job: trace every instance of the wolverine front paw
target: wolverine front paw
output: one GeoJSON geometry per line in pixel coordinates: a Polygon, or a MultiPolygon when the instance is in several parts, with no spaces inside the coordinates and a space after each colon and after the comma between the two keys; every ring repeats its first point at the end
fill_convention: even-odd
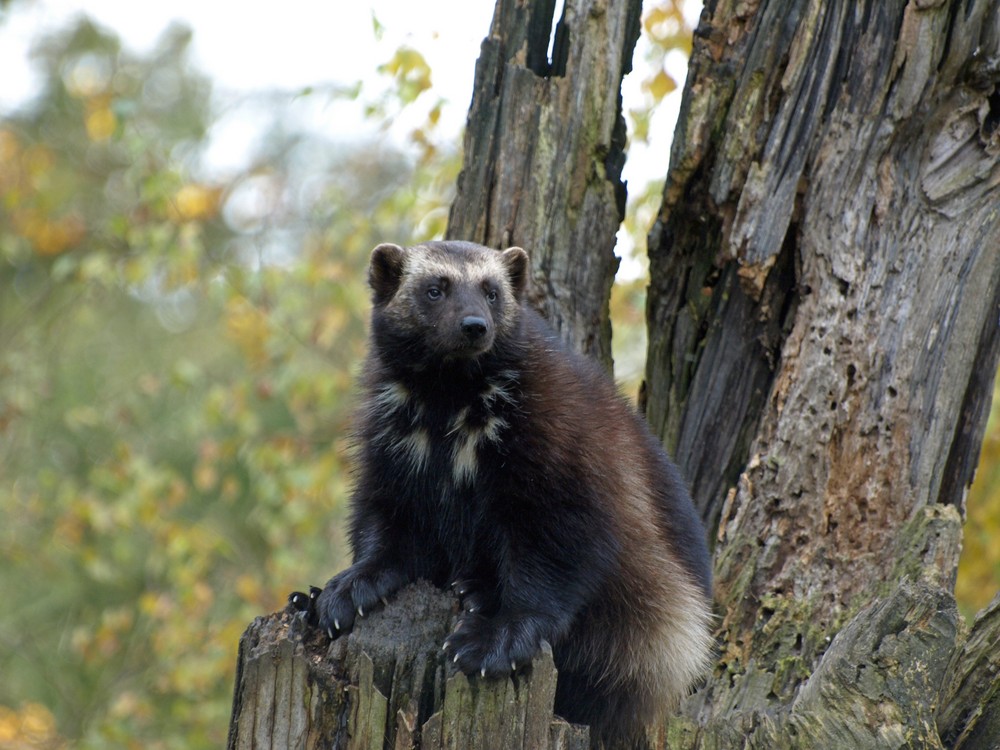
{"type": "Polygon", "coordinates": [[[496,592],[479,580],[470,578],[459,578],[451,583],[450,588],[460,599],[462,608],[465,614],[475,614],[489,616],[495,613],[498,606],[496,592]]]}
{"type": "Polygon", "coordinates": [[[308,593],[296,591],[291,593],[288,597],[288,604],[304,617],[305,621],[314,626],[318,625],[318,617],[316,609],[316,601],[322,590],[315,586],[310,586],[308,593]]]}
{"type": "Polygon", "coordinates": [[[332,639],[347,633],[353,628],[356,618],[363,617],[372,611],[381,603],[387,603],[388,597],[395,593],[404,583],[402,575],[393,568],[373,571],[366,567],[352,566],[331,579],[322,590],[312,587],[308,595],[295,591],[289,598],[290,605],[306,613],[307,620],[321,629],[332,639]]]}
{"type": "Polygon", "coordinates": [[[452,633],[445,641],[443,650],[462,671],[469,675],[478,674],[484,677],[495,677],[507,674],[529,663],[541,648],[541,635],[528,619],[491,618],[467,612],[461,617],[452,633]]]}

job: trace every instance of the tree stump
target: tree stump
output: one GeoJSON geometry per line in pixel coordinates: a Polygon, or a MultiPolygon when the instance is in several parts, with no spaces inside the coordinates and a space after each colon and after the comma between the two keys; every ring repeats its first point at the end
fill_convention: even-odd
{"type": "Polygon", "coordinates": [[[553,707],[557,674],[548,644],[527,669],[503,680],[469,678],[446,663],[441,647],[458,614],[457,603],[429,584],[420,582],[402,590],[386,607],[358,621],[352,634],[331,642],[318,629],[309,627],[292,608],[256,619],[241,637],[228,750],[249,750],[274,747],[397,750],[442,748],[459,750],[524,749],[583,750],[589,747],[589,730],[554,718],[553,707]]]}

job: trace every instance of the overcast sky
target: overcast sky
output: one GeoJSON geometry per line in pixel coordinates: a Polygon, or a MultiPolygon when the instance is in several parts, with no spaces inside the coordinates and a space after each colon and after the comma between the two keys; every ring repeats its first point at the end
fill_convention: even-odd
{"type": "Polygon", "coordinates": [[[68,26],[74,16],[85,14],[121,35],[127,45],[138,51],[149,50],[172,21],[179,20],[194,28],[194,63],[226,89],[248,90],[272,87],[293,88],[335,80],[349,83],[373,73],[388,53],[404,42],[421,50],[433,68],[436,85],[450,91],[471,90],[473,65],[492,16],[493,0],[436,0],[430,3],[416,3],[411,0],[372,0],[368,2],[341,2],[326,0],[243,1],[221,0],[172,0],[166,3],[129,0],[23,0],[15,3],[0,31],[0,105],[8,105],[29,96],[37,83],[26,58],[31,42],[43,32],[68,26]],[[384,41],[375,43],[372,20],[373,13],[385,28],[384,41]]]}
{"type": "MultiPolygon", "coordinates": [[[[7,111],[29,100],[40,84],[30,62],[29,49],[40,35],[69,26],[83,12],[119,35],[127,47],[139,53],[148,51],[173,21],[180,21],[193,28],[193,64],[212,79],[217,93],[222,97],[275,88],[294,90],[314,85],[363,82],[367,94],[373,95],[387,84],[376,70],[403,43],[420,50],[431,66],[435,96],[449,101],[442,114],[441,131],[458,133],[464,123],[471,95],[475,62],[492,17],[494,0],[371,0],[367,2],[336,0],[242,0],[172,0],[165,2],[129,0],[15,0],[0,26],[0,112],[7,111]],[[373,15],[385,30],[380,41],[374,37],[373,15]]],[[[669,145],[680,97],[679,89],[658,108],[651,130],[655,139],[650,149],[632,148],[624,175],[635,187],[666,175],[669,145]]],[[[210,165],[219,169],[240,164],[257,133],[252,117],[242,117],[238,108],[215,130],[209,152],[210,165]]],[[[368,126],[358,107],[338,106],[337,112],[305,107],[293,115],[332,137],[355,135],[368,126]]],[[[626,79],[623,89],[626,109],[641,104],[640,76],[634,73],[626,79]]],[[[683,83],[687,63],[679,53],[668,60],[668,69],[678,82],[683,83]]],[[[692,24],[700,11],[700,2],[690,1],[688,16],[692,24]]],[[[643,43],[641,39],[634,62],[641,71],[643,43]]]]}

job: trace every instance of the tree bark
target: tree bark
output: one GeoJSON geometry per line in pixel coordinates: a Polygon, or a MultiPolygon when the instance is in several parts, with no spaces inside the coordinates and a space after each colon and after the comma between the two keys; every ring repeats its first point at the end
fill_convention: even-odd
{"type": "MultiPolygon", "coordinates": [[[[721,665],[687,715],[698,729],[679,747],[712,746],[712,737],[728,736],[735,719],[754,722],[762,710],[790,712],[788,722],[825,695],[824,722],[855,721],[839,738],[886,730],[858,746],[895,747],[894,718],[859,709],[827,681],[841,681],[839,664],[870,664],[883,679],[885,659],[858,662],[866,638],[899,636],[883,608],[899,601],[907,581],[930,587],[905,596],[939,619],[952,590],[960,544],[964,497],[979,451],[1000,345],[1000,27],[997,1],[947,2],[774,0],[754,3],[709,2],[699,26],[660,216],[650,236],[649,351],[644,399],[646,414],[691,480],[698,507],[716,535],[716,586],[721,612],[721,665]],[[846,652],[829,644],[836,632],[855,643],[846,652]]],[[[934,716],[907,708],[940,695],[933,679],[926,684],[891,681],[881,698],[924,728],[905,740],[935,743],[934,716]]],[[[955,648],[950,613],[926,642],[929,652],[903,652],[936,676],[955,648]]],[[[793,721],[799,747],[834,741],[793,721]]]]}
{"type": "Polygon", "coordinates": [[[632,51],[639,32],[640,0],[568,0],[556,31],[551,62],[547,57],[555,1],[498,0],[489,36],[483,42],[466,131],[464,164],[449,219],[447,238],[472,241],[498,248],[519,244],[530,252],[533,270],[531,301],[574,349],[591,354],[611,370],[610,290],[618,263],[613,251],[625,208],[625,187],[620,178],[624,161],[625,125],[621,113],[621,79],[631,68],[632,51]]]}
{"type": "Polygon", "coordinates": [[[588,728],[571,726],[552,715],[557,675],[548,644],[526,671],[506,680],[472,680],[446,664],[440,647],[458,615],[451,598],[426,583],[418,583],[403,590],[384,608],[359,621],[350,635],[331,642],[291,609],[255,620],[241,638],[233,709],[228,742],[229,750],[280,748],[368,750],[394,749],[491,750],[519,749],[584,750],[590,746],[588,728]]]}

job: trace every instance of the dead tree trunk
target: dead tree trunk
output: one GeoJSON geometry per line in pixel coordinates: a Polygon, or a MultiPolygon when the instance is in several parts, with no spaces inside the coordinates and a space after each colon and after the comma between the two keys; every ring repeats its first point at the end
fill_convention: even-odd
{"type": "Polygon", "coordinates": [[[649,353],[645,393],[646,414],[692,482],[698,506],[717,535],[716,566],[723,656],[715,675],[676,724],[677,746],[934,747],[976,736],[1000,745],[994,688],[991,723],[955,731],[954,716],[982,722],[982,704],[953,706],[947,702],[984,700],[946,681],[956,646],[956,614],[951,594],[960,546],[964,495],[975,467],[1000,346],[1000,5],[994,0],[952,2],[765,0],[757,3],[709,2],[698,31],[659,221],[650,237],[649,353]]]}
{"type": "Polygon", "coordinates": [[[495,247],[522,245],[531,254],[533,271],[532,301],[573,348],[592,355],[611,369],[609,298],[618,262],[613,251],[625,208],[625,188],[620,176],[624,161],[625,125],[621,113],[621,80],[631,68],[632,51],[640,29],[641,0],[568,0],[556,30],[551,61],[547,57],[555,0],[524,2],[498,0],[490,34],[483,42],[466,132],[464,164],[449,221],[447,236],[495,247]]]}

